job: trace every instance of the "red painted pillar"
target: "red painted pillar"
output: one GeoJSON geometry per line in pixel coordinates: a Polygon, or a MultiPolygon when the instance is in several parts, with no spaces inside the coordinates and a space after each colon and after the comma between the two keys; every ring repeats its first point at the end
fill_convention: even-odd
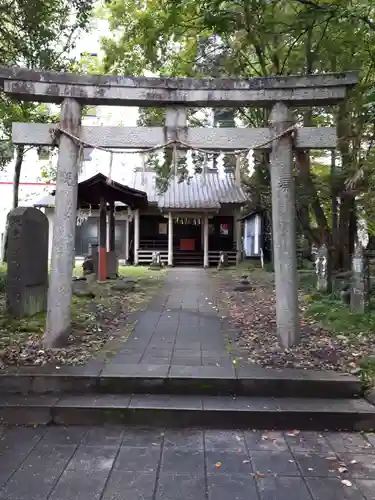
{"type": "Polygon", "coordinates": [[[106,231],[106,204],[104,199],[101,199],[100,203],[99,224],[99,242],[98,257],[99,261],[98,268],[98,275],[99,281],[105,281],[107,278],[107,257],[106,240],[107,236],[106,231]]]}

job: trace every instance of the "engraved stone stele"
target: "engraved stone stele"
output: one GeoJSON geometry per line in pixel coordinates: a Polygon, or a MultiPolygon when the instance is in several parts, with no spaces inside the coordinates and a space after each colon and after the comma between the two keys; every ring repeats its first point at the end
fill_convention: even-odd
{"type": "Polygon", "coordinates": [[[7,275],[7,311],[14,317],[19,318],[25,316],[30,316],[47,309],[48,274],[48,234],[49,226],[47,217],[38,209],[31,207],[19,207],[9,213],[9,225],[7,254],[8,258],[7,275]]]}

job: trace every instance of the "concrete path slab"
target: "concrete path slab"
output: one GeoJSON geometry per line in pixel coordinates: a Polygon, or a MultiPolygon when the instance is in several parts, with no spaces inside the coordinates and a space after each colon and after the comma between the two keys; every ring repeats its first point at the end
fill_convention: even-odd
{"type": "Polygon", "coordinates": [[[118,365],[134,364],[159,365],[172,367],[185,366],[207,366],[230,367],[233,362],[228,350],[223,334],[223,322],[218,313],[214,298],[212,282],[210,272],[202,269],[190,268],[177,268],[169,270],[162,289],[140,316],[133,333],[116,356],[109,361],[108,368],[111,364],[116,365],[118,371],[118,365]]]}
{"type": "Polygon", "coordinates": [[[375,488],[374,460],[375,454],[373,435],[334,433],[221,430],[145,428],[128,428],[120,426],[88,427],[71,427],[23,428],[4,428],[0,440],[0,500],[17,500],[91,500],[138,499],[153,500],[224,500],[230,499],[279,500],[334,500],[338,499],[367,500],[374,498],[375,488]]]}

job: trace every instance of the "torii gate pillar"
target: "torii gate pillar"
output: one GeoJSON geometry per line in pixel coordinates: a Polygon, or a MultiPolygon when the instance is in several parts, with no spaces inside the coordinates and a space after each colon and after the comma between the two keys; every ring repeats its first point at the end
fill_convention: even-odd
{"type": "MultiPolygon", "coordinates": [[[[46,347],[57,347],[64,344],[69,333],[71,324],[72,274],[74,259],[74,252],[77,206],[78,182],[78,169],[80,149],[78,143],[65,134],[61,134],[60,139],[57,172],[54,221],[53,228],[53,247],[51,263],[51,271],[48,294],[47,324],[43,342],[46,347]]],[[[61,127],[77,137],[80,133],[82,107],[75,99],[65,98],[61,107],[60,123],[61,127]]]]}
{"type": "MultiPolygon", "coordinates": [[[[276,297],[276,310],[277,330],[280,343],[285,347],[289,347],[298,343],[300,338],[299,323],[298,292],[296,252],[295,203],[295,194],[293,174],[293,140],[290,132],[273,142],[270,163],[272,199],[272,223],[274,262],[276,297]]],[[[271,130],[275,137],[294,125],[291,110],[283,103],[277,103],[273,106],[270,118],[271,130]]]]}

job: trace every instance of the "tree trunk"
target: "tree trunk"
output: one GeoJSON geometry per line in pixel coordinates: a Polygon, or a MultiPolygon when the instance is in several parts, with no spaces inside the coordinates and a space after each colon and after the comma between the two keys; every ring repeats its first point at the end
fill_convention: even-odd
{"type": "Polygon", "coordinates": [[[339,138],[339,149],[341,157],[341,169],[339,182],[341,180],[340,206],[339,217],[338,240],[337,250],[339,254],[338,261],[341,269],[345,271],[351,269],[351,254],[353,250],[356,226],[356,212],[355,195],[346,192],[345,179],[350,172],[350,168],[352,163],[352,159],[350,147],[351,125],[351,117],[348,102],[345,101],[339,105],[337,120],[337,134],[339,138]]]}
{"type": "Polygon", "coordinates": [[[14,173],[13,182],[13,194],[12,209],[18,208],[19,198],[19,186],[21,171],[24,155],[24,146],[19,144],[16,148],[16,157],[14,173]]]}
{"type": "Polygon", "coordinates": [[[343,193],[340,198],[340,212],[338,236],[339,238],[339,245],[338,249],[339,253],[339,267],[345,271],[351,269],[351,255],[353,248],[353,232],[355,225],[355,201],[353,196],[347,193],[343,193]]]}
{"type": "Polygon", "coordinates": [[[340,257],[338,249],[339,245],[339,226],[338,209],[339,209],[337,200],[338,196],[336,174],[336,152],[334,149],[331,153],[331,213],[331,230],[332,254],[332,270],[338,270],[340,267],[340,257]]]}
{"type": "MultiPolygon", "coordinates": [[[[18,208],[19,194],[19,186],[21,170],[24,154],[24,146],[19,144],[16,148],[16,157],[14,174],[13,181],[13,192],[12,209],[18,208]]],[[[7,218],[5,228],[3,235],[1,252],[2,256],[2,261],[6,263],[7,261],[7,254],[8,232],[8,216],[7,218]]]]}
{"type": "Polygon", "coordinates": [[[319,196],[311,176],[310,167],[310,155],[305,151],[296,151],[296,163],[298,171],[298,176],[302,186],[303,186],[305,202],[310,205],[315,216],[318,227],[320,244],[324,243],[328,245],[330,244],[330,237],[331,235],[327,219],[323,209],[320,203],[319,196]]]}

